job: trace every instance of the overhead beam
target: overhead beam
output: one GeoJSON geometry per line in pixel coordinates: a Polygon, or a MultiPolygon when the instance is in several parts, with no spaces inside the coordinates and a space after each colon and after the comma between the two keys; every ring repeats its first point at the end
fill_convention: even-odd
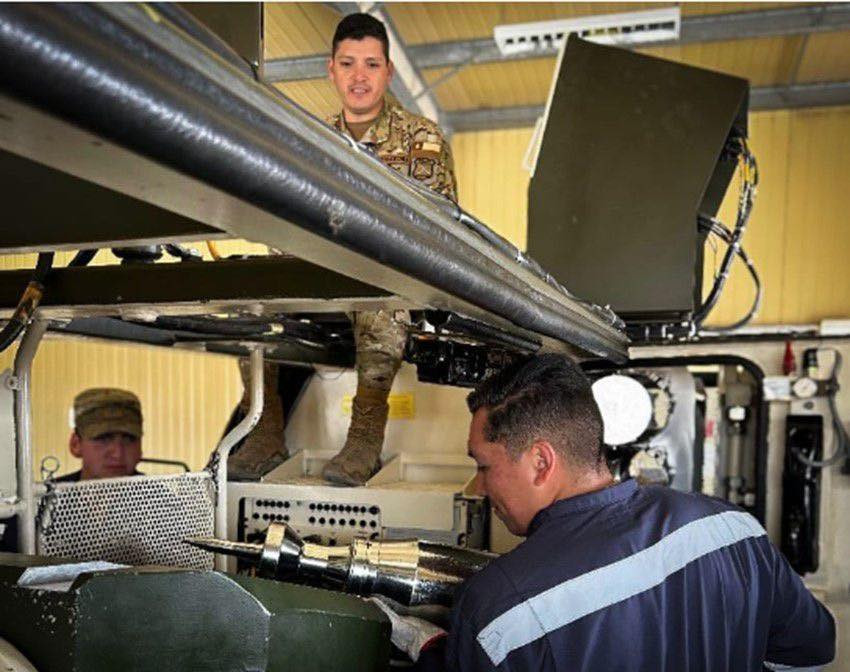
{"type": "Polygon", "coordinates": [[[850,81],[811,83],[776,87],[761,87],[752,89],[750,95],[750,110],[764,110],[794,108],[836,106],[850,104],[850,81]]]}
{"type": "MultiPolygon", "coordinates": [[[[40,309],[47,318],[82,315],[124,313],[203,314],[241,310],[258,311],[261,303],[266,311],[283,312],[336,312],[352,310],[352,306],[390,307],[395,309],[406,304],[403,300],[387,291],[297,258],[273,256],[264,258],[197,262],[115,265],[51,269],[44,280],[45,294],[40,309]]],[[[6,318],[18,303],[22,289],[26,287],[31,275],[29,270],[0,271],[0,319],[6,318]]]]}
{"type": "Polygon", "coordinates": [[[520,106],[497,108],[489,108],[452,111],[446,112],[450,122],[456,133],[461,132],[496,130],[507,128],[516,128],[533,126],[544,113],[544,105],[536,105],[534,106],[520,106]]]}
{"type": "MultiPolygon", "coordinates": [[[[850,81],[841,81],[793,85],[777,87],[759,87],[751,89],[749,110],[756,111],[777,109],[850,105],[850,81]]],[[[482,131],[533,126],[544,113],[544,105],[463,110],[447,112],[447,118],[456,132],[482,131]]]]}
{"type": "MultiPolygon", "coordinates": [[[[778,37],[850,29],[850,3],[826,3],[816,5],[686,17],[682,17],[680,39],[674,44],[686,44],[766,37],[778,37]]],[[[471,63],[488,63],[557,56],[557,50],[553,48],[527,53],[504,55],[500,53],[492,37],[478,39],[415,45],[407,45],[406,50],[418,70],[453,67],[471,63]]],[[[324,77],[327,54],[266,61],[265,76],[270,81],[292,81],[324,77]]],[[[668,41],[640,45],[641,47],[673,44],[668,41]]]]}
{"type": "Polygon", "coordinates": [[[681,36],[678,43],[683,44],[741,39],[788,36],[850,29],[850,3],[824,3],[811,6],[780,8],[724,14],[694,16],[683,18],[681,36]]]}

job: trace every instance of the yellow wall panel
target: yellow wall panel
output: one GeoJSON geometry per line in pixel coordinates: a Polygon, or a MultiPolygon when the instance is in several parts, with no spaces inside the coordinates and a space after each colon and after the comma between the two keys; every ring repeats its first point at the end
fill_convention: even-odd
{"type": "Polygon", "coordinates": [[[808,36],[803,56],[794,82],[850,80],[850,31],[842,32],[815,33],[808,36]]]}
{"type": "MultiPolygon", "coordinates": [[[[541,104],[545,102],[549,91],[556,61],[553,57],[509,62],[473,65],[465,67],[456,74],[438,85],[434,91],[439,103],[445,110],[452,110],[472,108],[486,108],[541,104]]],[[[438,79],[447,70],[443,69],[425,70],[423,75],[429,83],[438,79]]]]}
{"type": "Polygon", "coordinates": [[[461,206],[480,219],[497,232],[519,247],[524,248],[526,244],[527,194],[529,175],[520,165],[531,138],[531,129],[509,129],[484,133],[460,133],[455,135],[452,141],[461,206]]]}
{"type": "Polygon", "coordinates": [[[266,59],[281,58],[329,52],[331,39],[340,17],[339,13],[324,3],[281,3],[265,2],[264,7],[264,42],[266,59]]]}
{"type": "Polygon", "coordinates": [[[847,225],[847,214],[850,209],[850,194],[847,189],[850,172],[850,107],[799,111],[793,115],[789,159],[787,220],[785,241],[787,252],[785,266],[787,270],[783,307],[785,321],[809,322],[826,317],[845,317],[850,315],[850,266],[847,262],[847,255],[850,250],[850,229],[847,225]]]}
{"type": "Polygon", "coordinates": [[[341,107],[336,89],[328,79],[316,79],[312,80],[279,83],[275,85],[282,93],[309,112],[323,120],[328,116],[339,111],[341,107]]]}
{"type": "MultiPolygon", "coordinates": [[[[192,469],[201,469],[219,440],[242,389],[235,358],[183,350],[108,343],[48,335],[40,347],[34,361],[32,383],[34,464],[37,479],[42,458],[55,455],[61,463],[60,473],[76,470],[80,464],[68,451],[69,413],[75,394],[88,387],[103,386],[118,387],[134,391],[141,400],[144,419],[143,452],[145,456],[186,461],[192,469]]],[[[16,346],[0,354],[0,370],[11,368],[16,346]]],[[[155,473],[162,469],[143,465],[142,472],[155,473]]]]}
{"type": "Polygon", "coordinates": [[[764,86],[788,83],[803,43],[803,36],[777,37],[656,47],[640,50],[642,53],[690,65],[727,73],[749,79],[752,86],[764,86]]]}

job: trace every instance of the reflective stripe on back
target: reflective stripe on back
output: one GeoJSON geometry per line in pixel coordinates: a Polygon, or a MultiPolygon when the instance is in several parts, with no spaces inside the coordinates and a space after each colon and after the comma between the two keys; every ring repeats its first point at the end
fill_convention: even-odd
{"type": "Polygon", "coordinates": [[[727,511],[697,520],[684,525],[651,546],[630,556],[561,583],[517,605],[490,622],[477,636],[478,641],[494,665],[499,665],[511,652],[585,616],[627,599],[661,584],[664,580],[690,563],[712,552],[746,539],[766,535],[764,529],[751,515],[738,511],[727,511]]]}

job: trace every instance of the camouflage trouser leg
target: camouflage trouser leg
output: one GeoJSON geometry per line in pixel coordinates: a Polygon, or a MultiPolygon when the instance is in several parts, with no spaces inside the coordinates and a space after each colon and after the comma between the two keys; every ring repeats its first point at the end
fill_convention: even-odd
{"type": "Polygon", "coordinates": [[[401,363],[407,336],[407,325],[395,320],[390,312],[358,312],[354,317],[354,334],[356,347],[357,390],[353,401],[351,422],[345,444],[342,450],[324,466],[323,476],[326,480],[343,485],[361,485],[379,469],[385,429],[389,409],[387,401],[392,383],[401,363]]]}
{"type": "MultiPolygon", "coordinates": [[[[264,361],[263,374],[264,401],[261,418],[256,426],[244,440],[242,446],[228,459],[228,469],[229,477],[235,480],[258,479],[283,462],[288,457],[284,435],[284,420],[282,404],[278,391],[278,380],[279,364],[264,361]]],[[[248,358],[240,358],[239,365],[244,391],[239,407],[243,415],[247,415],[250,405],[250,366],[248,358]]]]}

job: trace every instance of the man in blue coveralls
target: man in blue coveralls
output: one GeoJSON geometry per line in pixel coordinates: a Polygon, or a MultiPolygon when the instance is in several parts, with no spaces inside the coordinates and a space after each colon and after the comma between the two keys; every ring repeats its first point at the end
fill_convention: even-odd
{"type": "Polygon", "coordinates": [[[421,626],[419,638],[409,636],[415,620],[392,618],[394,641],[401,641],[423,669],[556,671],[743,671],[817,669],[834,658],[836,624],[827,610],[811,595],[753,517],[725,501],[657,486],[642,487],[632,480],[614,484],[602,454],[602,420],[583,372],[565,356],[546,354],[508,368],[483,382],[467,399],[472,416],[468,449],[478,466],[477,486],[512,533],[527,537],[516,549],[499,557],[458,590],[447,636],[435,647],[434,630],[421,626]],[[432,646],[418,657],[425,640],[432,646]]]}

